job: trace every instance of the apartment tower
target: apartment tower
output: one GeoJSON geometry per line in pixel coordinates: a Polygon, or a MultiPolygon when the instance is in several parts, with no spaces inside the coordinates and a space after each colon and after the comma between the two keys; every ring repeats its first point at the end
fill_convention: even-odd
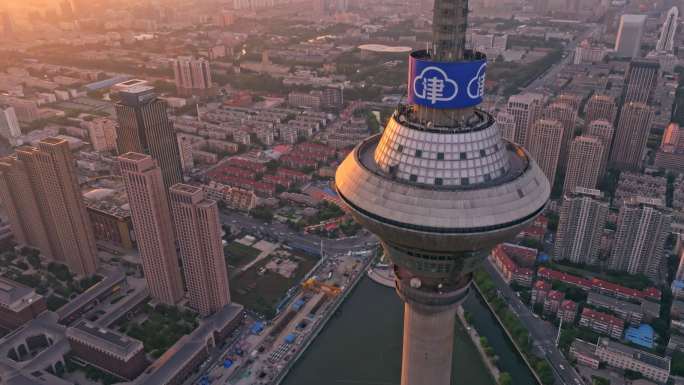
{"type": "Polygon", "coordinates": [[[171,61],[174,71],[177,86],[177,90],[180,95],[193,96],[197,96],[201,98],[216,97],[218,94],[218,85],[212,83],[209,63],[203,59],[197,60],[193,58],[181,58],[171,61]]]}
{"type": "Polygon", "coordinates": [[[516,123],[515,116],[506,112],[502,111],[497,114],[497,121],[501,130],[501,134],[504,140],[513,141],[515,140],[516,127],[516,123]]]}
{"type": "Polygon", "coordinates": [[[650,59],[633,59],[630,63],[624,79],[620,101],[621,108],[632,102],[637,102],[652,106],[654,93],[657,83],[657,79],[660,65],[658,60],[650,59]]]}
{"type": "Polygon", "coordinates": [[[599,170],[599,179],[605,174],[610,152],[610,147],[612,143],[614,131],[613,125],[606,119],[601,118],[591,122],[583,131],[583,135],[588,135],[598,138],[602,144],[603,148],[599,170]]]}
{"type": "Polygon", "coordinates": [[[566,193],[562,205],[553,259],[558,260],[566,259],[576,263],[585,263],[593,265],[597,263],[602,241],[603,231],[609,210],[609,202],[608,198],[603,198],[599,190],[578,187],[573,191],[566,193]]]}
{"type": "Polygon", "coordinates": [[[640,52],[646,21],[646,15],[623,14],[621,19],[616,42],[616,56],[637,58],[640,52]]]}
{"type": "Polygon", "coordinates": [[[558,163],[558,169],[563,172],[565,171],[567,164],[569,152],[569,148],[573,139],[575,124],[577,117],[577,110],[567,103],[560,103],[556,102],[548,105],[544,111],[545,119],[554,119],[561,123],[563,127],[558,163]]]}
{"type": "Polygon", "coordinates": [[[154,87],[147,85],[145,81],[137,80],[130,80],[116,85],[119,90],[121,101],[116,103],[117,123],[117,147],[119,155],[131,152],[149,155],[157,161],[162,173],[166,192],[171,186],[182,182],[182,170],[176,135],[172,122],[168,119],[164,102],[158,98],[154,87]]]}
{"type": "Polygon", "coordinates": [[[589,135],[583,135],[575,138],[571,144],[569,152],[569,160],[565,177],[564,188],[564,192],[569,192],[574,191],[575,187],[581,187],[593,190],[600,181],[603,174],[601,164],[605,148],[599,138],[589,135]]]}
{"type": "Polygon", "coordinates": [[[533,126],[529,149],[530,152],[549,181],[553,181],[556,173],[562,140],[563,132],[563,124],[556,119],[539,119],[533,126]]]}
{"type": "Polygon", "coordinates": [[[672,7],[667,13],[666,18],[661,31],[661,35],[656,46],[656,51],[672,51],[674,47],[674,39],[677,26],[678,9],[676,7],[672,7]]]}
{"type": "Polygon", "coordinates": [[[222,241],[222,234],[216,201],[205,199],[205,194],[202,188],[181,184],[177,184],[170,189],[170,195],[183,263],[191,307],[199,310],[201,314],[208,316],[213,314],[230,303],[230,293],[222,241]]]}
{"type": "Polygon", "coordinates": [[[174,231],[161,168],[151,156],[142,154],[130,152],[118,157],[118,161],[126,187],[131,208],[131,214],[143,268],[150,292],[152,297],[158,299],[166,305],[174,305],[183,298],[183,289],[174,239],[174,231]]]}
{"type": "Polygon", "coordinates": [[[23,245],[38,248],[43,258],[66,264],[71,273],[90,277],[94,275],[100,264],[93,232],[83,199],[68,142],[54,137],[50,137],[38,141],[38,148],[26,146],[18,148],[14,154],[7,158],[0,160],[0,198],[6,211],[17,242],[23,245]]]}
{"type": "Polygon", "coordinates": [[[0,136],[6,139],[22,135],[18,120],[16,116],[14,108],[8,105],[0,105],[0,136]]]}
{"type": "Polygon", "coordinates": [[[515,117],[515,136],[513,141],[521,145],[525,148],[529,148],[532,127],[536,121],[542,118],[543,106],[545,99],[542,94],[530,93],[524,93],[526,94],[514,95],[510,97],[507,105],[506,112],[515,117]]]}
{"type": "Polygon", "coordinates": [[[665,243],[670,231],[670,227],[672,220],[672,210],[664,207],[664,203],[659,199],[637,197],[635,201],[629,202],[619,208],[618,227],[615,234],[614,243],[608,269],[628,272],[631,275],[641,273],[646,275],[653,280],[659,269],[665,243]]]}
{"type": "Polygon", "coordinates": [[[623,171],[638,172],[641,167],[641,163],[643,156],[654,115],[653,109],[643,103],[633,102],[624,106],[621,114],[610,157],[609,168],[623,171]]]}
{"type": "Polygon", "coordinates": [[[604,119],[613,125],[616,114],[616,105],[612,97],[602,95],[594,95],[586,102],[585,111],[584,127],[586,128],[594,121],[600,119],[604,119]]]}
{"type": "Polygon", "coordinates": [[[18,32],[12,13],[6,10],[2,10],[4,11],[0,11],[0,21],[2,22],[3,30],[5,34],[15,34],[18,32]]]}

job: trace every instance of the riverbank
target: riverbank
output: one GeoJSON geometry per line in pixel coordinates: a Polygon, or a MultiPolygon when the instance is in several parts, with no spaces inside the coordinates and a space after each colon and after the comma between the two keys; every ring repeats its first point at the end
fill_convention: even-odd
{"type": "Polygon", "coordinates": [[[367,273],[368,277],[374,281],[380,284],[392,288],[396,288],[395,284],[393,271],[390,269],[370,269],[367,273]]]}
{"type": "Polygon", "coordinates": [[[479,339],[480,337],[475,329],[468,326],[468,324],[464,316],[464,310],[462,306],[459,306],[457,310],[458,319],[459,319],[462,326],[471,339],[478,351],[481,359],[483,363],[488,370],[494,381],[496,382],[499,377],[501,373],[498,367],[491,362],[491,358],[487,357],[483,347],[479,339]]]}

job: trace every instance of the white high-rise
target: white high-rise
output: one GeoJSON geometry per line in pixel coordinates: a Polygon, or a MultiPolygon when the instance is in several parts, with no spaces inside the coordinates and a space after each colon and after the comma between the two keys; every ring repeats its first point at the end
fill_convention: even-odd
{"type": "Polygon", "coordinates": [[[602,237],[609,209],[609,202],[608,198],[603,198],[599,190],[578,187],[572,191],[566,194],[562,206],[553,258],[557,260],[566,259],[576,263],[596,264],[601,246],[602,237]]]}
{"type": "Polygon", "coordinates": [[[506,140],[510,141],[514,141],[515,137],[516,127],[516,123],[515,116],[506,112],[502,111],[497,114],[497,121],[499,126],[501,130],[502,137],[506,140]]]}
{"type": "Polygon", "coordinates": [[[15,113],[14,108],[8,105],[0,105],[0,135],[6,139],[13,137],[20,136],[21,132],[18,120],[15,113]]]}
{"type": "Polygon", "coordinates": [[[634,58],[639,56],[646,20],[646,15],[638,15],[626,14],[622,16],[618,33],[616,45],[616,55],[623,57],[630,57],[634,58]]]}
{"type": "Polygon", "coordinates": [[[661,35],[656,47],[656,50],[661,51],[672,51],[674,44],[674,38],[677,26],[678,11],[676,7],[672,7],[668,12],[661,32],[661,35]]]}
{"type": "Polygon", "coordinates": [[[545,100],[544,95],[536,93],[524,93],[526,94],[514,95],[510,97],[507,105],[506,112],[514,117],[515,121],[515,133],[513,142],[520,144],[525,148],[529,148],[531,137],[532,127],[537,120],[541,119],[545,100]]]}

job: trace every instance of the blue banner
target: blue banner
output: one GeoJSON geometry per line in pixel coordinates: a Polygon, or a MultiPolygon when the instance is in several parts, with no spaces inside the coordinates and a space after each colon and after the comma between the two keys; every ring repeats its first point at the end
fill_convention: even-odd
{"type": "Polygon", "coordinates": [[[445,109],[450,108],[462,108],[474,106],[480,104],[483,100],[486,66],[486,57],[478,60],[465,62],[436,62],[419,59],[411,55],[409,65],[409,99],[414,103],[422,106],[445,109]]]}

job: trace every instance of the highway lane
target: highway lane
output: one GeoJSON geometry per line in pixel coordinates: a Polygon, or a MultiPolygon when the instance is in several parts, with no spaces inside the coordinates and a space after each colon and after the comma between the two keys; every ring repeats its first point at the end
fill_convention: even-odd
{"type": "Polygon", "coordinates": [[[550,323],[542,320],[534,316],[534,313],[523,304],[512,289],[505,282],[498,273],[495,266],[487,259],[483,265],[503,296],[507,298],[508,302],[512,305],[513,310],[518,316],[525,327],[527,327],[531,335],[535,341],[535,350],[539,356],[544,357],[545,356],[551,365],[558,384],[573,384],[571,385],[583,384],[582,380],[563,357],[561,353],[556,347],[555,342],[559,331],[553,327],[550,323]]]}

